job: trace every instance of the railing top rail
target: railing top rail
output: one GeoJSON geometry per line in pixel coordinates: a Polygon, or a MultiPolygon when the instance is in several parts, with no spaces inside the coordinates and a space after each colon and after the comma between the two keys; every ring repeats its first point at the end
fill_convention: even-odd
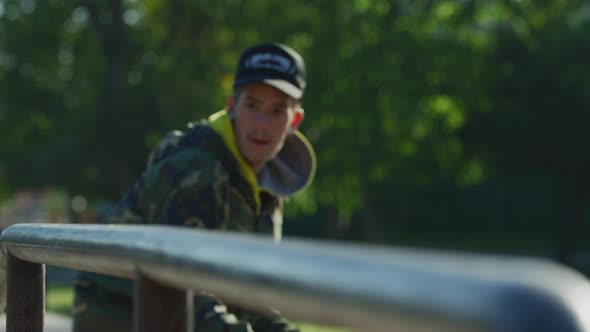
{"type": "Polygon", "coordinates": [[[139,271],[159,281],[182,288],[211,292],[230,302],[255,308],[274,307],[290,317],[357,328],[363,331],[496,331],[590,331],[590,284],[584,276],[561,265],[540,259],[445,252],[296,239],[286,239],[278,246],[272,239],[253,235],[161,226],[123,225],[18,224],[5,229],[0,238],[4,252],[28,261],[131,278],[139,271]]]}

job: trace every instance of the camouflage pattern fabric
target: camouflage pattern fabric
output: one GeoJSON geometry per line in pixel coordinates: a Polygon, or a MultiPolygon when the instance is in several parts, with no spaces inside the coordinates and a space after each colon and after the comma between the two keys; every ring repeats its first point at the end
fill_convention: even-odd
{"type": "MultiPolygon", "coordinates": [[[[191,124],[185,132],[172,132],[164,138],[150,156],[147,167],[139,181],[134,185],[120,202],[114,212],[105,217],[105,223],[142,224],[159,223],[163,224],[271,234],[277,231],[277,227],[273,227],[273,222],[282,223],[282,199],[266,191],[260,193],[260,214],[256,213],[257,209],[252,190],[242,175],[239,165],[218,134],[205,121],[191,124]]],[[[76,282],[73,315],[75,332],[111,331],[131,331],[132,311],[132,281],[86,272],[81,272],[76,282]]],[[[203,332],[216,331],[292,332],[299,331],[273,311],[263,314],[245,310],[236,309],[235,314],[228,311],[227,307],[214,297],[196,296],[195,301],[195,331],[203,332]]]]}
{"type": "Polygon", "coordinates": [[[204,122],[189,125],[189,129],[184,133],[174,132],[165,137],[149,158],[151,162],[141,178],[123,199],[116,213],[107,218],[106,223],[157,223],[173,225],[194,226],[215,229],[265,233],[272,232],[273,215],[277,219],[276,212],[280,212],[282,204],[281,199],[268,192],[261,192],[261,214],[256,216],[256,203],[250,186],[243,177],[239,165],[232,154],[226,147],[221,137],[204,122]]]}

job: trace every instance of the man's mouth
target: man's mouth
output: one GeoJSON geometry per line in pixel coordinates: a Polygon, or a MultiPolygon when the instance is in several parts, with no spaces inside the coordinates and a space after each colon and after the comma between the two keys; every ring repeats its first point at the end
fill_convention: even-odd
{"type": "Polygon", "coordinates": [[[262,146],[268,144],[268,140],[259,138],[251,137],[249,137],[248,140],[252,143],[256,145],[262,146]]]}

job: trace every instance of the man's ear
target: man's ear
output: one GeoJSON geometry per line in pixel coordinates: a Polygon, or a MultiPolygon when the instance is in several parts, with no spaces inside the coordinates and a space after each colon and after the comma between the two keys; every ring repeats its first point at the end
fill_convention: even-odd
{"type": "Polygon", "coordinates": [[[295,109],[295,113],[291,122],[290,129],[289,127],[289,132],[292,133],[296,131],[299,127],[304,118],[304,109],[301,107],[296,107],[295,109]]]}
{"type": "Polygon", "coordinates": [[[229,96],[226,101],[226,107],[227,113],[231,116],[235,115],[234,114],[234,107],[235,101],[233,96],[229,96]]]}

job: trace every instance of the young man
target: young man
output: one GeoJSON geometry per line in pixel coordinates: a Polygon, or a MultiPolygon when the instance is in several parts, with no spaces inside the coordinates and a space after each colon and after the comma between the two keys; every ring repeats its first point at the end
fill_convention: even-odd
{"type": "MultiPolygon", "coordinates": [[[[159,223],[173,225],[203,227],[212,229],[273,234],[276,241],[281,238],[283,200],[306,187],[312,180],[315,169],[315,157],[310,144],[297,129],[303,119],[304,113],[300,103],[306,83],[304,61],[294,50],[282,44],[270,43],[253,46],[245,51],[240,58],[234,84],[234,93],[227,101],[226,109],[212,115],[206,120],[190,124],[186,130],[171,133],[163,139],[149,157],[148,166],[139,180],[124,197],[115,212],[107,217],[107,223],[159,223]]],[[[74,332],[106,331],[131,331],[132,286],[130,281],[91,273],[81,273],[75,286],[76,296],[74,306],[74,332]]],[[[203,295],[195,298],[195,331],[298,331],[275,312],[257,313],[241,309],[229,310],[213,297],[203,295]]]]}

